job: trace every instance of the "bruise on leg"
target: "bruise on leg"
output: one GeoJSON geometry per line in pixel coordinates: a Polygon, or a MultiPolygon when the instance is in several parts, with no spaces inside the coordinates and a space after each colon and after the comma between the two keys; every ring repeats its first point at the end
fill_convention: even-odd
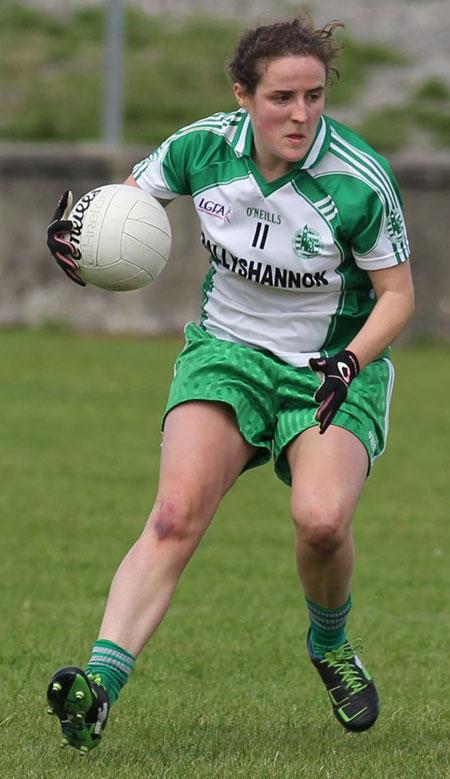
{"type": "Polygon", "coordinates": [[[163,541],[172,536],[172,538],[177,525],[176,518],[176,505],[174,500],[165,500],[159,510],[154,525],[154,529],[157,536],[158,540],[163,541]]]}
{"type": "Polygon", "coordinates": [[[166,539],[171,535],[173,528],[173,523],[172,523],[163,517],[159,517],[156,521],[154,526],[155,530],[158,540],[162,541],[166,539]]]}

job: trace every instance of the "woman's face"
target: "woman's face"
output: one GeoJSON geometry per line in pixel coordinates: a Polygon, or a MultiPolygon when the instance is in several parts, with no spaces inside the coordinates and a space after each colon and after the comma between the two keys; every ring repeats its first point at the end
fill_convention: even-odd
{"type": "Polygon", "coordinates": [[[292,55],[271,60],[261,75],[254,94],[247,94],[240,84],[235,84],[234,89],[239,105],[250,113],[255,143],[254,158],[257,166],[267,171],[274,170],[287,172],[292,164],[302,159],[307,153],[313,141],[318,123],[324,108],[326,77],[326,69],[321,61],[311,56],[296,56],[292,55]]]}

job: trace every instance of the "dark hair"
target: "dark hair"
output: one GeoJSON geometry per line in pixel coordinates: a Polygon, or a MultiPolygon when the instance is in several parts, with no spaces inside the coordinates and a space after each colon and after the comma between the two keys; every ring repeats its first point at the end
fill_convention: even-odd
{"type": "Polygon", "coordinates": [[[342,23],[335,21],[327,23],[323,28],[316,30],[312,19],[305,15],[299,15],[293,19],[264,26],[260,26],[243,34],[236,48],[233,59],[229,65],[229,73],[233,83],[238,82],[250,95],[254,93],[265,68],[272,59],[293,55],[314,57],[323,63],[326,69],[327,78],[332,71],[338,79],[340,73],[329,65],[338,55],[343,46],[333,39],[333,34],[336,29],[345,27],[342,23]]]}

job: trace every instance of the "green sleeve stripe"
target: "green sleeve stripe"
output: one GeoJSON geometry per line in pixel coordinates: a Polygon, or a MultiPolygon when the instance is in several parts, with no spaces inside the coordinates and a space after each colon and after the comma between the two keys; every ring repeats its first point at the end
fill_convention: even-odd
{"type": "Polygon", "coordinates": [[[360,162],[351,158],[347,151],[340,146],[332,142],[329,149],[341,160],[349,165],[349,169],[348,174],[361,180],[369,187],[378,194],[386,209],[390,210],[393,206],[393,199],[381,180],[374,175],[360,162]]]}
{"type": "Polygon", "coordinates": [[[330,148],[339,154],[340,158],[347,162],[352,167],[360,171],[367,179],[368,185],[378,189],[385,195],[386,201],[391,208],[400,208],[401,204],[390,179],[386,172],[376,159],[347,142],[332,129],[332,142],[330,148]]]}
{"type": "MultiPolygon", "coordinates": [[[[333,140],[329,149],[340,159],[350,167],[351,175],[365,182],[380,197],[387,219],[393,211],[398,213],[403,222],[402,206],[391,179],[377,160],[366,153],[359,150],[339,137],[336,132],[332,129],[333,140]]],[[[393,244],[393,249],[398,263],[405,261],[409,256],[409,248],[405,232],[405,239],[397,244],[393,244]]]]}
{"type": "Polygon", "coordinates": [[[315,206],[326,220],[331,223],[334,217],[338,215],[338,210],[335,203],[329,194],[323,199],[315,203],[315,206]]]}
{"type": "MultiPolygon", "coordinates": [[[[184,138],[194,133],[207,132],[224,137],[224,140],[231,144],[242,122],[244,112],[238,111],[230,113],[217,113],[181,128],[164,141],[158,148],[142,161],[136,164],[133,169],[133,175],[136,180],[143,174],[150,162],[159,156],[161,167],[161,173],[167,185],[168,184],[167,177],[168,173],[164,168],[164,161],[169,149],[174,142],[184,138]]],[[[169,184],[169,188],[172,188],[172,184],[169,184]]]]}

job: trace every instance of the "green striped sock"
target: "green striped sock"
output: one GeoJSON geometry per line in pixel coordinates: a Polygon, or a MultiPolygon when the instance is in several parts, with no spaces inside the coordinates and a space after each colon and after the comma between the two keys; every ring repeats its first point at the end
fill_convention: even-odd
{"type": "Polygon", "coordinates": [[[135,657],[111,641],[100,639],[93,644],[91,656],[86,669],[88,675],[100,676],[102,685],[106,688],[111,706],[116,701],[122,688],[128,680],[136,660],[135,657]]]}
{"type": "Polygon", "coordinates": [[[341,607],[331,609],[327,609],[314,603],[307,598],[305,598],[308,610],[311,628],[310,639],[314,656],[322,657],[327,651],[338,648],[347,641],[346,628],[347,619],[352,603],[350,594],[347,600],[341,607]]]}

